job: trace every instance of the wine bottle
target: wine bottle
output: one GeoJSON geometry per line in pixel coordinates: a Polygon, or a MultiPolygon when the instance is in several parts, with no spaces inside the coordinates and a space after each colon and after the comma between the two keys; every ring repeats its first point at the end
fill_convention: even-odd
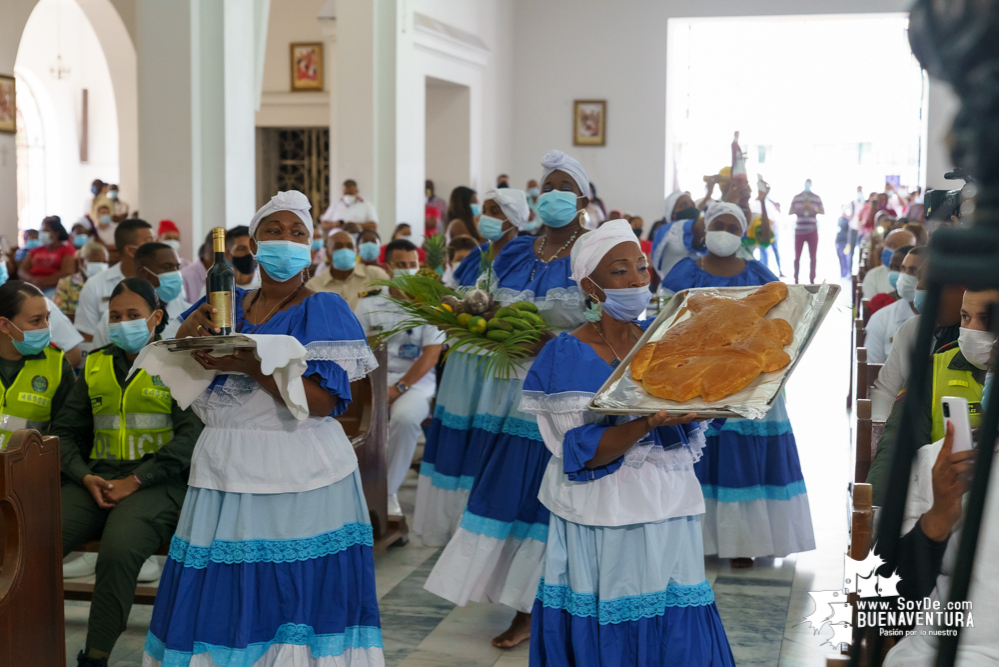
{"type": "Polygon", "coordinates": [[[221,330],[220,335],[228,335],[233,333],[233,317],[235,310],[235,275],[232,269],[227,264],[225,256],[225,228],[212,228],[212,239],[214,254],[214,264],[208,269],[206,279],[206,288],[207,302],[216,308],[217,312],[212,315],[212,321],[215,327],[221,330]]]}

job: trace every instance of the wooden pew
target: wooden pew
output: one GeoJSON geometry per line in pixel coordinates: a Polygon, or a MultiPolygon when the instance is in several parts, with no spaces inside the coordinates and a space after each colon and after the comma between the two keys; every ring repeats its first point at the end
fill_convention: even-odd
{"type": "Polygon", "coordinates": [[[387,514],[387,436],[388,414],[387,389],[387,347],[383,344],[372,349],[380,366],[365,378],[351,384],[352,402],[345,413],[338,418],[354,447],[358,460],[364,494],[366,499],[374,534],[374,556],[379,557],[392,545],[408,543],[408,525],[404,516],[387,514]]]}
{"type": "Polygon", "coordinates": [[[852,412],[854,397],[854,384],[856,372],[856,351],[864,346],[865,336],[864,321],[858,317],[853,320],[854,323],[851,344],[850,357],[850,371],[847,401],[847,410],[852,412]]]}
{"type": "Polygon", "coordinates": [[[19,430],[14,433],[6,450],[0,452],[0,666],[48,666],[65,664],[64,608],[62,598],[62,560],[59,444],[56,438],[43,438],[35,430],[19,430]]]}
{"type": "Polygon", "coordinates": [[[862,399],[866,399],[870,397],[872,387],[879,374],[883,364],[875,364],[867,362],[867,350],[863,347],[858,347],[856,351],[856,396],[858,400],[862,399]]]}

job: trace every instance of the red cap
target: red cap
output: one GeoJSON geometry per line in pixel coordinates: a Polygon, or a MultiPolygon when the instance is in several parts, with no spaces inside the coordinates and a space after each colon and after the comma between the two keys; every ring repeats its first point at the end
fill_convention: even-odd
{"type": "Polygon", "coordinates": [[[425,207],[425,218],[431,218],[440,219],[440,212],[437,207],[429,205],[425,207]]]}
{"type": "Polygon", "coordinates": [[[180,231],[176,224],[170,220],[166,219],[160,221],[158,227],[157,235],[159,236],[165,233],[171,232],[180,234],[180,231]]]}

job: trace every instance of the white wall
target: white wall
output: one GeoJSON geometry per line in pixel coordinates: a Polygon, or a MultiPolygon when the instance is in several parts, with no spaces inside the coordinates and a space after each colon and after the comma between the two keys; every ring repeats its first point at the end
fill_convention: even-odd
{"type": "Polygon", "coordinates": [[[425,136],[426,174],[433,179],[436,190],[441,193],[448,193],[454,188],[469,182],[470,168],[470,92],[468,87],[432,79],[426,83],[426,129],[425,136]]]}
{"type": "MultiPolygon", "coordinates": [[[[108,63],[95,32],[80,6],[72,0],[41,0],[30,15],[21,38],[15,68],[38,102],[44,127],[46,174],[44,215],[58,215],[70,223],[89,210],[90,184],[96,178],[112,183],[119,182],[119,141],[117,108],[108,63]],[[82,134],[82,89],[88,89],[88,162],[81,163],[80,147],[82,134]],[[59,80],[49,70],[57,65],[56,55],[59,51],[69,73],[59,80]]],[[[32,205],[33,219],[19,219],[20,228],[37,228],[41,221],[37,216],[39,208],[32,205]]],[[[128,192],[122,192],[122,198],[128,201],[128,192]]]]}
{"type": "MultiPolygon", "coordinates": [[[[539,158],[550,148],[562,149],[582,162],[602,199],[610,206],[625,207],[649,221],[661,218],[666,176],[666,119],[667,21],[672,17],[803,15],[830,14],[832,5],[822,0],[770,0],[748,4],[742,0],[704,0],[694,3],[677,0],[631,0],[627,2],[607,2],[603,0],[516,0],[513,79],[516,83],[514,99],[513,167],[508,172],[515,184],[540,176],[539,158]],[[574,99],[606,99],[608,103],[607,145],[603,147],[576,147],[572,145],[572,105],[574,99]]],[[[944,152],[940,114],[946,112],[948,96],[933,83],[930,92],[929,137],[926,160],[929,169],[950,160],[939,158],[944,152]]],[[[908,12],[911,3],[907,0],[839,0],[835,5],[835,14],[854,14],[908,12]]],[[[752,34],[747,31],[745,43],[732,48],[752,48],[752,34]]],[[[728,128],[719,140],[729,141],[728,128]]],[[[752,74],[736,71],[740,77],[752,74]]]]}
{"type": "Polygon", "coordinates": [[[278,0],[272,3],[267,25],[266,48],[263,70],[262,96],[260,108],[256,115],[256,127],[328,127],[330,120],[330,94],[331,87],[330,71],[326,71],[325,91],[307,91],[291,92],[290,59],[290,44],[297,42],[323,42],[324,36],[317,16],[325,0],[278,0]]]}

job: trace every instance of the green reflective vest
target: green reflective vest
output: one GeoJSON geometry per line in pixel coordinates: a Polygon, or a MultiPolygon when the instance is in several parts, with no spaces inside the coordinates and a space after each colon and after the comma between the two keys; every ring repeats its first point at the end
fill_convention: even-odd
{"type": "Polygon", "coordinates": [[[959,346],[952,347],[933,355],[933,366],[931,443],[944,438],[945,431],[941,400],[945,396],[952,396],[966,399],[968,403],[971,428],[977,428],[980,424],[983,386],[974,377],[972,371],[953,369],[949,367],[953,359],[959,352],[959,346]]]}
{"type": "Polygon", "coordinates": [[[0,450],[6,447],[13,432],[19,429],[29,428],[44,431],[50,422],[52,401],[62,379],[63,361],[63,352],[57,348],[49,346],[44,349],[44,359],[32,359],[26,360],[23,367],[10,387],[5,387],[0,379],[0,450]]]}
{"type": "Polygon", "coordinates": [[[94,421],[94,444],[91,454],[91,459],[140,460],[145,454],[154,453],[172,439],[172,401],[170,389],[163,385],[158,376],[152,376],[141,370],[136,373],[123,392],[114,373],[114,356],[95,350],[86,360],[85,373],[94,421]]]}

